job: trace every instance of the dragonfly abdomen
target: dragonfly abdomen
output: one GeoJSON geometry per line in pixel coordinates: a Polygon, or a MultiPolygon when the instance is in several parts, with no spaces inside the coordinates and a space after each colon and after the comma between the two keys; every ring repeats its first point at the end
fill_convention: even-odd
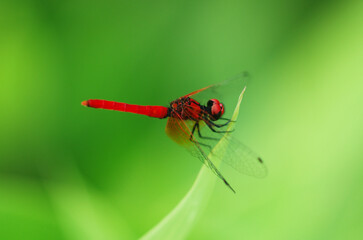
{"type": "Polygon", "coordinates": [[[168,108],[161,106],[148,106],[136,105],[118,102],[112,101],[103,100],[95,99],[92,99],[82,102],[82,105],[89,107],[105,109],[119,111],[123,112],[127,112],[144,115],[151,117],[158,118],[163,118],[167,117],[168,112],[168,108]]]}

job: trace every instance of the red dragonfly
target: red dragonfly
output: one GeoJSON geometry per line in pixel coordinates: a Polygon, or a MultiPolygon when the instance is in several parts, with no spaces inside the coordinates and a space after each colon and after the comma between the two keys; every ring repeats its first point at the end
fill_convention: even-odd
{"type": "Polygon", "coordinates": [[[199,159],[207,166],[234,192],[235,191],[223,176],[208,156],[212,154],[214,159],[220,160],[226,163],[239,172],[244,174],[261,178],[267,176],[267,169],[259,156],[229,134],[234,130],[225,130],[235,122],[231,120],[232,111],[238,100],[238,97],[245,88],[248,74],[244,72],[233,79],[225,81],[221,83],[208,86],[190,93],[171,102],[168,107],[162,106],[148,106],[136,105],[106,100],[92,99],[82,102],[83,105],[88,107],[106,109],[139,114],[161,119],[168,118],[167,122],[166,131],[167,135],[173,140],[187,149],[191,154],[199,159]],[[214,151],[214,147],[222,137],[226,137],[227,143],[222,146],[223,151],[214,151]]]}

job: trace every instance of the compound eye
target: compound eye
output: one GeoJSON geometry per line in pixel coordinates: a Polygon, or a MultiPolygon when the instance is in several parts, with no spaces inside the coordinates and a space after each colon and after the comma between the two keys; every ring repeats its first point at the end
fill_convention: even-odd
{"type": "Polygon", "coordinates": [[[209,99],[208,106],[212,107],[211,108],[211,115],[213,116],[214,120],[218,120],[224,113],[224,108],[223,104],[220,103],[219,100],[215,99],[211,99],[210,101],[209,99]]]}
{"type": "Polygon", "coordinates": [[[222,110],[220,104],[213,104],[212,109],[211,107],[211,111],[212,115],[216,115],[220,114],[221,110],[222,110]]]}
{"type": "Polygon", "coordinates": [[[208,101],[207,104],[208,107],[211,107],[215,104],[214,99],[212,99],[208,101]]]}
{"type": "Polygon", "coordinates": [[[221,112],[220,110],[221,114],[220,116],[222,116],[224,113],[224,106],[221,102],[220,105],[221,112]]]}

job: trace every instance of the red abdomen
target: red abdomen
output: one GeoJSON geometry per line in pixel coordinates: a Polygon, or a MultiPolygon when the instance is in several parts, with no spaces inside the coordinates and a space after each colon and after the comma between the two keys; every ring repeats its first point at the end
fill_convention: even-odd
{"type": "Polygon", "coordinates": [[[138,114],[145,115],[150,117],[159,118],[163,118],[167,117],[168,113],[168,108],[161,106],[149,106],[135,105],[124,103],[123,103],[112,101],[93,99],[91,99],[86,101],[82,102],[82,105],[89,107],[113,110],[124,112],[128,112],[138,114]]]}

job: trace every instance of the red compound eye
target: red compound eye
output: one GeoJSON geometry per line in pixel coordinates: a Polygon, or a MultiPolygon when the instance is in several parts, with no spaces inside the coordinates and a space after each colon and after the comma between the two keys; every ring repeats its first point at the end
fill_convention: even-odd
{"type": "Polygon", "coordinates": [[[208,106],[210,106],[211,110],[211,114],[215,120],[218,120],[224,113],[224,108],[223,104],[219,102],[220,101],[216,99],[212,99],[208,101],[208,106]]]}
{"type": "Polygon", "coordinates": [[[224,106],[221,102],[220,104],[221,112],[221,117],[224,113],[224,106]]]}

